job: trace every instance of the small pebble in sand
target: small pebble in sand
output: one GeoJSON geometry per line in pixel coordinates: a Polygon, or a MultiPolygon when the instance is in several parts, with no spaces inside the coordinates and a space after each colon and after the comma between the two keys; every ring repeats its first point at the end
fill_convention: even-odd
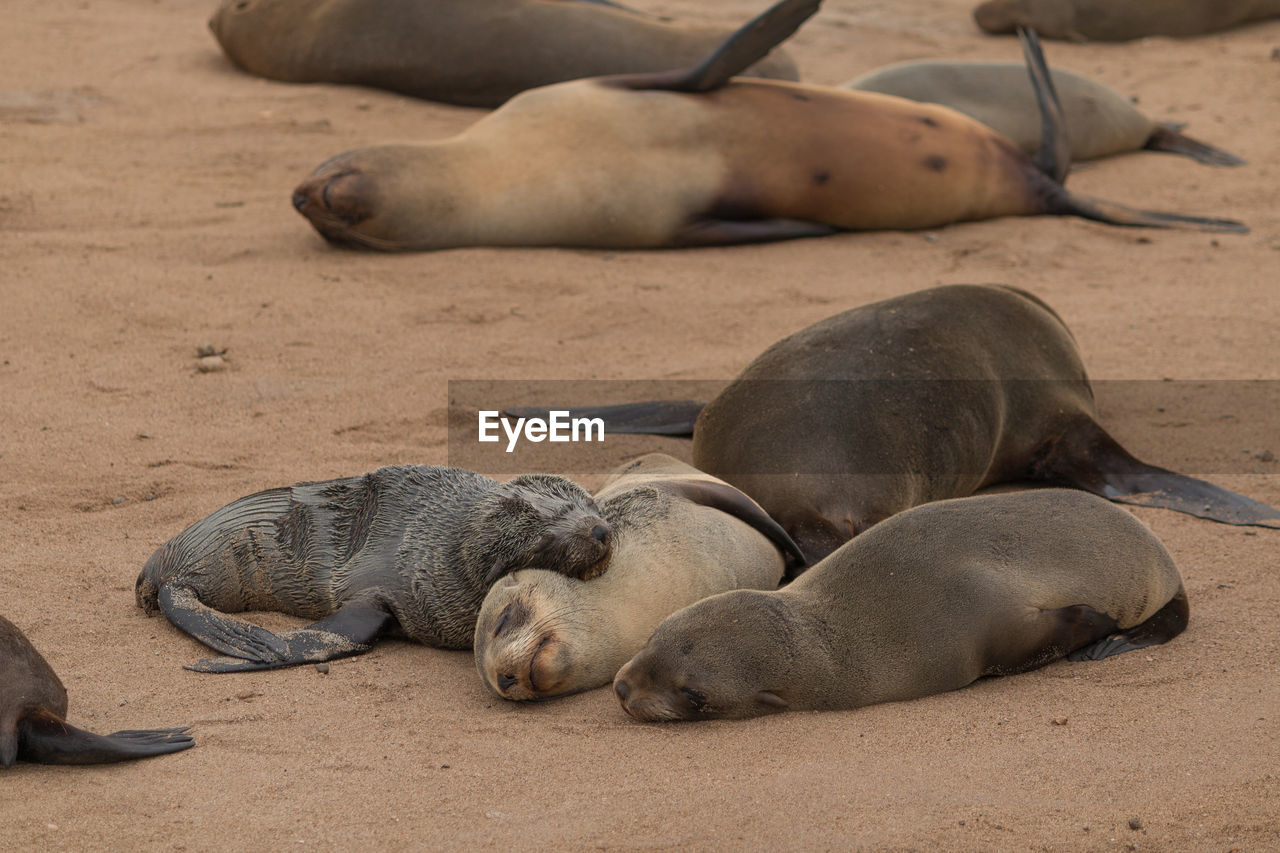
{"type": "Polygon", "coordinates": [[[125,498],[118,496],[111,499],[111,503],[114,505],[120,505],[125,502],[125,498]]]}
{"type": "Polygon", "coordinates": [[[1274,462],[1276,459],[1276,455],[1269,449],[1267,449],[1257,453],[1253,453],[1254,457],[1264,462],[1274,462]]]}
{"type": "Polygon", "coordinates": [[[1131,817],[1128,821],[1128,827],[1132,830],[1136,831],[1142,828],[1143,824],[1140,818],[1136,817],[1131,817]]]}
{"type": "Polygon", "coordinates": [[[329,672],[330,668],[329,664],[326,662],[315,663],[315,668],[318,673],[322,674],[326,674],[329,672]]]}
{"type": "Polygon", "coordinates": [[[225,354],[226,348],[219,349],[216,345],[206,342],[196,346],[196,355],[201,358],[211,356],[225,354]]]}
{"type": "Polygon", "coordinates": [[[1064,716],[1060,716],[1052,719],[1052,724],[1056,726],[1066,726],[1068,723],[1068,718],[1064,716]]]}
{"type": "Polygon", "coordinates": [[[197,365],[198,370],[203,373],[209,373],[225,370],[227,365],[225,361],[222,357],[215,355],[210,355],[199,359],[197,365]]]}

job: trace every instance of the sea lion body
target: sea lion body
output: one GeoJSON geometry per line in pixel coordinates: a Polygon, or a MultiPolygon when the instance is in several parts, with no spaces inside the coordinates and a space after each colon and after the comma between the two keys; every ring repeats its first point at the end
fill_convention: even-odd
{"type": "Polygon", "coordinates": [[[5,618],[0,617],[0,767],[9,768],[17,760],[51,764],[91,764],[116,762],[176,752],[195,745],[186,728],[123,731],[104,736],[77,729],[64,721],[69,707],[66,689],[52,668],[19,629],[5,618]]]}
{"type": "MultiPolygon", "coordinates": [[[[495,107],[522,90],[578,78],[682,68],[700,60],[727,36],[729,31],[662,21],[618,6],[577,0],[232,0],[224,0],[210,20],[210,27],[229,59],[245,71],[268,78],[297,83],[323,82],[365,85],[437,101],[469,106],[495,107]]],[[[747,73],[797,80],[795,64],[782,52],[763,59],[747,73]]]]}
{"type": "MultiPolygon", "coordinates": [[[[620,468],[595,496],[602,514],[614,532],[614,547],[607,572],[586,582],[538,568],[519,571],[494,584],[484,602],[476,626],[474,648],[477,668],[488,689],[505,698],[519,700],[551,697],[609,684],[621,665],[637,651],[662,619],[684,606],[712,594],[733,589],[774,589],[783,575],[784,551],[760,529],[772,524],[755,503],[732,487],[668,456],[651,453],[620,468]],[[750,519],[742,520],[681,486],[716,489],[750,519]]],[[[775,537],[786,535],[773,523],[775,537]]]]}
{"type": "MultiPolygon", "coordinates": [[[[997,131],[1029,155],[1041,148],[1043,124],[1036,97],[1023,63],[920,61],[891,65],[868,73],[844,84],[848,88],[897,96],[916,101],[942,104],[971,117],[997,131]]],[[[1050,72],[1062,107],[1072,160],[1088,160],[1141,149],[1180,153],[1214,165],[1240,165],[1241,159],[1185,136],[1169,126],[1156,122],[1134,107],[1131,101],[1115,90],[1080,74],[1055,69],[1050,72]]]]}
{"type": "Polygon", "coordinates": [[[962,687],[981,677],[1025,672],[1072,653],[1072,659],[1094,659],[1166,641],[1184,629],[1189,611],[1178,571],[1159,540],[1128,512],[1095,496],[1072,490],[1046,489],[943,501],[911,509],[873,527],[777,592],[736,591],[711,597],[675,613],[660,625],[646,646],[618,674],[614,688],[628,714],[642,720],[736,718],[788,710],[833,710],[911,699],[962,687]]]}
{"type": "Polygon", "coordinates": [[[137,605],[150,613],[160,610],[179,627],[225,655],[243,658],[239,663],[222,661],[204,671],[263,668],[329,659],[366,651],[379,634],[390,633],[444,649],[469,647],[476,615],[490,583],[504,572],[545,562],[581,577],[592,577],[608,564],[610,534],[589,495],[571,481],[546,475],[526,475],[501,484],[474,472],[434,466],[391,466],[357,477],[272,489],[238,499],[188,528],[154,553],[137,578],[137,605]],[[321,622],[278,636],[223,613],[267,609],[321,622]]]}
{"type": "Polygon", "coordinates": [[[1280,15],[1280,0],[1131,0],[1127,3],[1108,0],[989,0],[975,8],[973,15],[978,27],[990,33],[1013,33],[1018,26],[1033,28],[1043,37],[1079,41],[1124,41],[1150,36],[1184,37],[1219,31],[1250,22],[1280,15]]]}

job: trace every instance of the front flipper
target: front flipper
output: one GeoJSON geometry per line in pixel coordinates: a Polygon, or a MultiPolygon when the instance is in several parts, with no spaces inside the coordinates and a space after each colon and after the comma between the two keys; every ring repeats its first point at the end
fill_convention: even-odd
{"type": "Polygon", "coordinates": [[[194,671],[220,673],[264,670],[326,661],[360,654],[368,651],[379,636],[395,622],[395,617],[381,605],[370,603],[348,603],[333,614],[305,627],[272,636],[283,644],[283,653],[273,658],[251,658],[242,654],[224,658],[206,658],[184,668],[194,671]]]}
{"type": "Polygon", "coordinates": [[[1208,482],[1144,463],[1132,456],[1096,423],[1088,420],[1066,431],[1035,468],[1033,476],[1088,491],[1118,503],[1164,508],[1228,524],[1280,528],[1280,510],[1208,482]]]}
{"type": "Polygon", "coordinates": [[[1185,629],[1189,619],[1189,606],[1185,590],[1180,588],[1176,595],[1158,611],[1142,623],[1124,631],[1113,634],[1093,644],[1082,647],[1068,655],[1068,659],[1073,661],[1100,660],[1109,656],[1167,642],[1185,629]]]}
{"type": "Polygon", "coordinates": [[[1034,166],[1058,184],[1063,184],[1070,169],[1071,156],[1064,115],[1051,75],[1035,30],[1019,26],[1017,30],[1031,82],[1036,96],[1042,122],[1041,146],[1033,158],[1034,166]]]}
{"type": "Polygon", "coordinates": [[[706,404],[702,402],[685,400],[681,401],[651,401],[612,405],[532,407],[508,407],[501,410],[504,416],[549,419],[551,411],[568,411],[573,418],[600,418],[605,422],[605,433],[691,436],[698,416],[706,404]]]}
{"type": "Polygon", "coordinates": [[[756,503],[740,490],[726,484],[711,481],[690,479],[675,479],[651,482],[649,485],[679,496],[694,503],[722,511],[747,524],[770,540],[785,556],[789,574],[793,574],[807,565],[805,555],[787,532],[756,503]]]}
{"type": "Polygon", "coordinates": [[[637,90],[662,90],[694,93],[707,92],[723,87],[732,78],[763,58],[775,47],[791,35],[818,10],[822,0],[782,0],[737,30],[708,58],[693,68],[674,71],[623,75],[605,78],[610,85],[637,90]]]}
{"type": "Polygon", "coordinates": [[[76,728],[45,710],[27,716],[19,723],[18,740],[18,758],[32,763],[74,765],[112,763],[173,753],[193,747],[194,741],[185,728],[122,731],[109,735],[99,735],[76,728]]]}
{"type": "Polygon", "coordinates": [[[769,242],[802,238],[827,236],[842,232],[842,228],[802,220],[775,218],[773,219],[743,220],[701,219],[683,227],[672,239],[672,245],[679,247],[709,246],[769,242]]]}

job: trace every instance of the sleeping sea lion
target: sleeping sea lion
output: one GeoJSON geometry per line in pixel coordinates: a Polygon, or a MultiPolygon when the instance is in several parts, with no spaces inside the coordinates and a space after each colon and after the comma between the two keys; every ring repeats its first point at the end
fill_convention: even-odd
{"type": "Polygon", "coordinates": [[[421,250],[468,246],[554,246],[648,248],[737,243],[831,234],[843,230],[926,228],[1005,215],[1070,214],[1109,223],[1245,233],[1239,222],[1143,211],[1070,193],[1062,185],[1071,159],[1047,68],[1032,35],[1026,41],[1028,61],[1046,119],[1045,145],[1034,160],[993,130],[949,108],[871,93],[802,84],[730,79],[800,26],[817,8],[820,0],[783,0],[737,32],[702,65],[685,71],[573,81],[524,92],[456,137],[432,143],[384,145],[350,151],[324,163],[293,192],[294,207],[330,242],[386,250],[421,250]]]}
{"type": "Polygon", "coordinates": [[[1113,0],[988,0],[975,8],[973,16],[978,26],[989,33],[1013,33],[1017,27],[1031,27],[1047,38],[1081,41],[1124,41],[1150,36],[1192,36],[1226,29],[1250,22],[1280,15],[1280,0],[1126,0],[1120,3],[1113,0]]]}
{"type": "Polygon", "coordinates": [[[487,688],[506,699],[543,699],[609,684],[617,671],[641,646],[661,620],[678,609],[714,593],[740,588],[773,589],[779,584],[786,563],[803,566],[803,556],[785,532],[742,492],[669,456],[655,453],[641,457],[615,471],[594,498],[615,536],[607,573],[586,582],[540,568],[519,570],[496,583],[485,598],[476,626],[474,648],[477,668],[487,688]]]}
{"type": "MultiPolygon", "coordinates": [[[[891,65],[868,73],[846,83],[846,87],[948,106],[991,127],[1031,155],[1042,146],[1042,122],[1034,90],[1029,84],[1025,66],[1015,63],[939,61],[919,61],[891,65]]],[[[1181,134],[1178,128],[1152,120],[1134,107],[1133,103],[1118,92],[1087,77],[1064,70],[1052,70],[1051,77],[1062,108],[1071,156],[1077,162],[1141,149],[1182,154],[1211,165],[1238,166],[1245,162],[1236,156],[1181,134]]]]}
{"type": "Polygon", "coordinates": [[[76,728],[65,721],[68,705],[66,689],[52,668],[19,629],[5,618],[0,617],[0,767],[8,769],[18,760],[47,764],[97,764],[118,762],[177,752],[192,747],[194,742],[186,727],[149,730],[126,730],[107,735],[99,735],[76,728]]]}
{"type": "Polygon", "coordinates": [[[1093,660],[1167,641],[1186,628],[1189,609],[1177,568],[1157,538],[1126,511],[1082,491],[1044,490],[945,500],[908,510],[871,528],[778,592],[734,591],[707,598],[670,616],[616,676],[615,691],[628,715],[647,721],[748,717],[788,710],[833,710],[910,699],[963,687],[981,677],[1026,672],[1068,655],[1072,660],[1093,660]]]}
{"type": "MultiPolygon", "coordinates": [[[[300,83],[324,82],[365,85],[432,100],[467,106],[494,107],[526,89],[583,77],[668,70],[696,63],[729,35],[725,30],[659,20],[615,4],[575,0],[259,0],[223,0],[208,24],[229,60],[247,72],[272,79],[300,83]]],[[[794,63],[782,52],[764,58],[746,73],[789,80],[798,79],[794,63]]]]}
{"type": "Polygon", "coordinates": [[[479,607],[491,583],[507,572],[541,564],[585,580],[605,571],[611,548],[611,532],[588,492],[565,478],[533,473],[502,484],[471,471],[433,466],[392,466],[357,477],[276,488],[240,498],[183,531],[152,554],[136,581],[136,603],[150,615],[159,609],[174,625],[229,658],[206,659],[186,668],[206,672],[261,670],[365,653],[379,636],[392,635],[443,648],[469,648],[479,607]],[[271,610],[320,621],[279,635],[223,613],[250,610],[271,610]]]}
{"type": "MultiPolygon", "coordinates": [[[[693,435],[692,464],[748,493],[789,532],[812,562],[878,522],[921,503],[968,495],[993,484],[1029,480],[1076,487],[1120,502],[1167,508],[1227,523],[1280,527],[1279,510],[1201,480],[1149,465],[1134,458],[1103,429],[1077,344],[1060,317],[1036,296],[1007,286],[952,285],[923,290],[842,312],[782,339],[758,357],[708,405],[690,401],[596,407],[562,406],[574,417],[601,417],[607,431],[693,435]]],[[[520,408],[507,412],[524,416],[547,410],[520,408]]]]}

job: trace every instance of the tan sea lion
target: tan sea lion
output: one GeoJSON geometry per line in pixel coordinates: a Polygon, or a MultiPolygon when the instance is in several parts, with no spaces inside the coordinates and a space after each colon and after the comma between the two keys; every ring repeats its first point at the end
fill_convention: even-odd
{"type": "Polygon", "coordinates": [[[988,0],[975,8],[973,15],[978,27],[990,33],[1013,33],[1017,27],[1033,27],[1044,37],[1080,41],[1124,41],[1150,36],[1191,36],[1223,30],[1246,23],[1280,15],[1280,0],[1128,0],[1122,3],[1111,0],[988,0]]]}
{"type": "Polygon", "coordinates": [[[724,244],[824,235],[843,230],[924,228],[1007,215],[1077,215],[1106,223],[1247,232],[1240,222],[1143,211],[1069,193],[1061,184],[1071,162],[1060,114],[1038,45],[1027,36],[1027,57],[1049,128],[1045,145],[1034,161],[989,127],[946,107],[832,87],[730,78],[790,34],[817,9],[820,0],[783,0],[737,32],[702,65],[686,71],[574,81],[524,92],[456,137],[432,143],[375,146],[344,153],[324,163],[293,192],[294,207],[332,243],[387,250],[421,250],[468,246],[559,246],[645,248],[724,244]]]}
{"type": "Polygon", "coordinates": [[[475,630],[474,651],[477,668],[486,686],[501,697],[514,700],[543,699],[606,685],[667,615],[708,595],[737,588],[772,589],[778,585],[786,563],[803,566],[803,556],[784,531],[742,492],[667,455],[654,453],[620,467],[594,496],[614,535],[614,546],[607,573],[586,582],[539,568],[520,570],[493,584],[482,606],[475,630]]]}
{"type": "Polygon", "coordinates": [[[982,677],[1027,672],[1067,655],[1073,660],[1093,660],[1167,641],[1185,629],[1189,611],[1178,570],[1158,539],[1128,512],[1084,492],[1049,489],[942,501],[907,510],[871,528],[778,592],[736,591],[713,596],[673,614],[659,626],[644,648],[616,674],[615,691],[628,715],[648,721],[751,717],[786,710],[833,710],[910,699],[960,688],[982,677]]]}
{"type": "MultiPolygon", "coordinates": [[[[845,87],[945,105],[973,118],[1002,134],[1030,155],[1042,146],[1042,121],[1034,88],[1030,85],[1024,64],[1012,63],[939,61],[919,61],[891,65],[868,73],[846,83],[845,87]]],[[[1062,110],[1072,159],[1077,162],[1141,149],[1179,153],[1211,165],[1236,166],[1245,163],[1239,157],[1181,134],[1177,127],[1154,121],[1134,107],[1132,102],[1115,90],[1080,74],[1055,69],[1050,73],[1062,110]]]]}
{"type": "Polygon", "coordinates": [[[68,705],[66,689],[52,668],[19,629],[5,618],[0,617],[0,767],[8,769],[18,760],[47,764],[97,764],[118,762],[172,753],[195,746],[186,727],[164,729],[119,731],[109,735],[99,735],[76,728],[65,721],[68,705]]]}
{"type": "MultiPolygon", "coordinates": [[[[526,89],[584,77],[658,71],[686,67],[700,60],[729,34],[725,30],[658,20],[618,5],[587,0],[223,0],[208,24],[228,58],[247,72],[272,79],[301,83],[323,82],[365,85],[437,101],[468,106],[494,107],[526,89]]],[[[781,51],[763,59],[746,73],[789,80],[798,79],[794,63],[781,51]]]]}
{"type": "MultiPolygon", "coordinates": [[[[772,345],[706,406],[694,401],[597,407],[559,406],[573,417],[602,417],[606,431],[693,435],[692,464],[746,492],[786,529],[813,562],[879,521],[922,503],[963,496],[998,483],[1031,480],[1076,487],[1120,502],[1162,507],[1227,523],[1280,527],[1279,510],[1204,481],[1149,465],[1134,458],[1100,426],[1096,403],[1076,342],[1059,316],[1036,296],[1008,286],[952,285],[915,292],[845,311],[797,332],[772,345]]],[[[541,409],[511,409],[510,414],[537,415],[541,409]]]]}
{"type": "Polygon", "coordinates": [[[433,466],[392,466],[357,477],[276,488],[240,498],[186,529],[152,554],[136,581],[136,603],[150,615],[159,610],[176,626],[229,658],[206,659],[186,668],[206,672],[260,670],[363,654],[380,636],[392,635],[443,648],[469,648],[479,607],[492,582],[507,572],[541,564],[582,579],[596,576],[607,568],[612,535],[589,494],[571,481],[550,475],[524,475],[502,484],[471,471],[433,466]],[[278,635],[220,611],[271,610],[320,621],[278,635]]]}

